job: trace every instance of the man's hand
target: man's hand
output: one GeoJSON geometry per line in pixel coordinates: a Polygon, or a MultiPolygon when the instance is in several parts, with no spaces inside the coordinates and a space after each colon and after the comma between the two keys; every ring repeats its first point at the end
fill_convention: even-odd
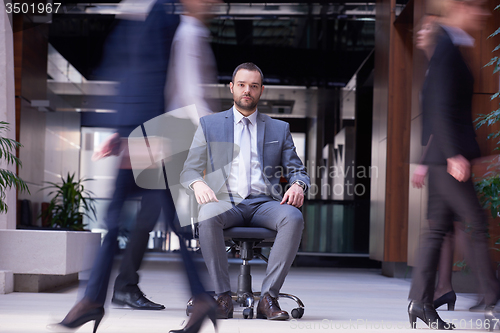
{"type": "Polygon", "coordinates": [[[213,191],[205,182],[201,181],[196,181],[196,182],[192,184],[192,186],[197,201],[199,205],[211,202],[218,202],[218,198],[217,200],[215,193],[213,191]]]}
{"type": "Polygon", "coordinates": [[[119,155],[121,150],[121,139],[117,132],[116,133],[112,135],[102,143],[100,147],[95,151],[92,157],[92,160],[95,161],[108,156],[113,155],[119,155]]]}
{"type": "Polygon", "coordinates": [[[469,178],[471,173],[471,169],[470,162],[466,158],[461,155],[457,155],[447,159],[447,172],[457,180],[461,182],[466,182],[469,178]]]}
{"type": "Polygon", "coordinates": [[[422,188],[425,183],[425,178],[428,171],[428,166],[424,165],[418,165],[413,174],[411,181],[413,187],[416,188],[422,188]]]}
{"type": "Polygon", "coordinates": [[[286,203],[295,207],[299,208],[303,205],[304,199],[304,192],[302,188],[302,187],[297,184],[293,184],[285,193],[283,197],[283,199],[280,204],[282,204],[286,203]]]}

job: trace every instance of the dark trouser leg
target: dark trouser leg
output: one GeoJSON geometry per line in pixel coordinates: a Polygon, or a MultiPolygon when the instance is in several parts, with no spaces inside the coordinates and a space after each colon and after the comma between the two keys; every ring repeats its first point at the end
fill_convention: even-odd
{"type": "Polygon", "coordinates": [[[192,295],[195,297],[201,294],[206,292],[204,287],[199,277],[198,271],[192,258],[186,246],[184,237],[182,235],[178,235],[180,239],[180,250],[188,280],[192,295]]]}
{"type": "Polygon", "coordinates": [[[167,225],[180,239],[180,250],[185,270],[191,291],[193,297],[206,292],[204,287],[199,277],[198,271],[192,258],[191,253],[187,250],[185,238],[180,232],[180,226],[175,209],[175,207],[171,193],[169,189],[165,190],[162,190],[161,200],[164,214],[167,225]]]}
{"type": "Polygon", "coordinates": [[[136,186],[134,180],[131,170],[119,170],[116,180],[115,188],[112,200],[108,208],[106,219],[106,223],[108,231],[98,252],[90,275],[84,297],[94,303],[103,304],[105,303],[110,276],[113,262],[120,223],[119,218],[122,207],[126,198],[132,191],[136,190],[136,186]]]}
{"type": "Polygon", "coordinates": [[[479,287],[484,294],[486,305],[494,305],[498,301],[499,291],[499,285],[493,270],[493,264],[490,257],[487,234],[488,230],[488,222],[484,211],[479,202],[471,179],[463,183],[457,181],[447,174],[447,178],[443,176],[450,184],[447,183],[446,187],[440,188],[442,195],[447,194],[448,205],[454,207],[454,213],[459,216],[470,228],[470,245],[467,250],[470,252],[471,260],[467,263],[470,264],[478,279],[479,287]]]}
{"type": "Polygon", "coordinates": [[[123,257],[120,268],[120,272],[115,281],[114,290],[119,291],[132,292],[138,290],[139,276],[138,271],[140,268],[149,240],[149,233],[154,229],[161,211],[161,200],[163,191],[153,190],[145,190],[141,200],[141,208],[137,218],[136,225],[132,232],[123,257]]]}
{"type": "Polygon", "coordinates": [[[435,282],[437,265],[438,265],[443,239],[453,222],[452,216],[448,214],[448,217],[444,216],[441,219],[433,221],[430,228],[421,237],[421,242],[417,262],[412,279],[412,285],[410,291],[409,298],[413,300],[425,303],[432,303],[433,299],[435,282]]]}
{"type": "Polygon", "coordinates": [[[434,293],[434,300],[449,292],[453,290],[451,281],[452,281],[453,258],[454,256],[454,232],[450,231],[446,235],[443,240],[438,266],[438,273],[436,289],[434,293]]]}
{"type": "MultiPolygon", "coordinates": [[[[440,198],[440,204],[441,210],[437,213],[436,228],[431,227],[422,244],[422,255],[415,273],[409,297],[414,300],[432,303],[432,294],[434,290],[434,279],[439,251],[446,229],[451,225],[453,218],[450,213],[458,216],[471,227],[471,237],[470,252],[472,259],[470,263],[472,267],[476,272],[481,290],[484,292],[486,305],[491,305],[496,303],[498,299],[499,286],[494,274],[489,254],[487,238],[487,220],[483,210],[479,203],[471,180],[462,183],[457,181],[446,172],[446,166],[429,167],[429,200],[435,200],[435,197],[440,198]],[[432,265],[434,265],[434,272],[432,272],[432,265]]],[[[434,216],[430,216],[434,221],[434,216]]]]}

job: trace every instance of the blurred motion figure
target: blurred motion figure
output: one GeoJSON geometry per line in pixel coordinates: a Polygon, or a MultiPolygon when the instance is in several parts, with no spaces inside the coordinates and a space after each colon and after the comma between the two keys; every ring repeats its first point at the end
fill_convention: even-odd
{"type": "Polygon", "coordinates": [[[472,113],[473,77],[460,51],[460,47],[473,47],[474,39],[467,33],[483,29],[488,13],[485,0],[467,0],[461,1],[451,0],[446,3],[445,16],[439,28],[435,49],[429,63],[429,67],[422,91],[423,126],[422,143],[428,145],[422,163],[428,166],[429,180],[429,200],[428,207],[429,229],[422,237],[417,265],[414,273],[409,297],[411,301],[408,308],[410,322],[414,329],[417,317],[433,329],[453,329],[453,325],[442,320],[437,313],[433,304],[436,271],[444,237],[452,229],[455,216],[471,226],[470,250],[472,258],[471,266],[478,271],[479,285],[485,296],[485,302],[488,308],[486,319],[495,319],[497,315],[493,310],[499,296],[499,286],[492,270],[487,241],[487,219],[477,198],[470,175],[470,160],[479,157],[480,153],[472,122],[472,113]]]}
{"type": "MultiPolygon", "coordinates": [[[[132,195],[142,195],[141,208],[120,268],[120,273],[116,280],[113,298],[114,303],[131,306],[140,309],[163,309],[162,305],[154,303],[145,298],[137,284],[139,277],[137,273],[146,250],[150,232],[154,227],[162,208],[167,223],[177,234],[178,226],[174,204],[167,184],[163,184],[164,191],[139,188],[132,172],[129,149],[122,138],[127,138],[130,133],[139,126],[145,129],[143,124],[165,113],[165,88],[171,45],[179,20],[178,16],[173,14],[174,10],[171,0],[156,0],[145,22],[125,20],[120,21],[110,37],[102,66],[102,71],[108,71],[108,75],[120,82],[120,91],[118,96],[111,99],[111,108],[117,110],[113,126],[119,129],[117,133],[110,137],[95,155],[95,159],[124,152],[121,164],[116,180],[116,187],[105,219],[108,230],[93,266],[83,299],[74,306],[61,323],[51,327],[77,328],[89,321],[95,321],[94,333],[104,314],[104,307],[120,223],[119,216],[126,198],[132,195]]],[[[198,332],[204,318],[215,310],[215,300],[206,294],[181,235],[181,252],[194,302],[192,316],[185,329],[173,332],[198,332]]]]}

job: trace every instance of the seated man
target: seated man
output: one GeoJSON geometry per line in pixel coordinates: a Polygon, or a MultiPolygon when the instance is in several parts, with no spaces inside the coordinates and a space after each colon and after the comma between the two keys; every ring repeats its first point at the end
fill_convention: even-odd
{"type": "Polygon", "coordinates": [[[218,298],[217,316],[221,319],[232,318],[233,313],[227,257],[223,234],[224,229],[237,226],[248,226],[263,227],[278,231],[270,256],[265,278],[262,287],[262,296],[257,308],[257,317],[278,320],[285,320],[289,318],[288,313],[280,309],[277,299],[281,287],[297,252],[300,243],[304,222],[300,209],[304,200],[304,193],[311,182],[301,161],[296,153],[288,123],[273,119],[257,112],[257,105],[264,89],[262,72],[254,63],[243,63],[235,69],[230,87],[235,105],[229,110],[212,115],[202,117],[181,176],[181,184],[193,190],[197,201],[200,205],[199,220],[200,245],[210,275],[213,281],[218,298]],[[282,197],[279,182],[281,176],[285,177],[291,185],[282,197]]]}

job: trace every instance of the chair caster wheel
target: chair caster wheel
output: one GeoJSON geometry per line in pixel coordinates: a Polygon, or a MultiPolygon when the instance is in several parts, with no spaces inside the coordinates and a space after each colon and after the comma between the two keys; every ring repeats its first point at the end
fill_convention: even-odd
{"type": "Polygon", "coordinates": [[[304,313],[304,308],[296,308],[291,311],[291,313],[292,317],[296,319],[298,319],[302,318],[302,317],[304,313]]]}
{"type": "Polygon", "coordinates": [[[244,319],[253,319],[253,308],[245,308],[243,311],[243,315],[244,319]]]}

